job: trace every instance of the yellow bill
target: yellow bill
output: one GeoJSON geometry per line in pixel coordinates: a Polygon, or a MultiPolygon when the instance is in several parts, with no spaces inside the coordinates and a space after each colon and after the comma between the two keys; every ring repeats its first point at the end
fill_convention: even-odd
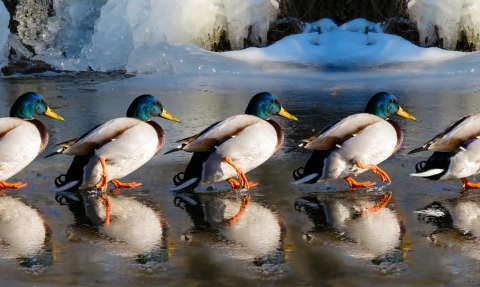
{"type": "Polygon", "coordinates": [[[47,110],[44,114],[44,115],[52,118],[58,120],[65,121],[64,118],[57,114],[51,109],[47,105],[47,110]]]}
{"type": "Polygon", "coordinates": [[[298,121],[298,119],[294,116],[289,113],[282,107],[280,107],[280,112],[279,110],[278,115],[286,118],[292,120],[298,121]]]}
{"type": "Polygon", "coordinates": [[[167,109],[163,109],[161,115],[160,113],[160,117],[165,118],[165,119],[177,122],[180,122],[180,120],[172,115],[165,110],[167,109]]]}
{"type": "Polygon", "coordinates": [[[408,113],[402,108],[399,105],[399,111],[398,109],[397,115],[398,115],[407,119],[414,120],[416,121],[416,118],[408,113]]]}

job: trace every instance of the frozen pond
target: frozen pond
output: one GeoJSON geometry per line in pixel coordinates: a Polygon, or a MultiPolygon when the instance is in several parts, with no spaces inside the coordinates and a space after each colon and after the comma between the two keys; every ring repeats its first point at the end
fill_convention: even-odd
{"type": "MultiPolygon", "coordinates": [[[[408,151],[423,144],[451,122],[464,115],[480,112],[480,83],[477,76],[480,69],[451,67],[440,73],[340,72],[305,71],[300,73],[242,75],[206,74],[197,75],[161,74],[130,77],[119,74],[87,73],[0,79],[1,116],[7,116],[13,100],[24,92],[35,91],[44,96],[51,107],[67,120],[62,122],[40,117],[50,133],[50,142],[44,154],[10,180],[28,182],[29,187],[19,190],[7,190],[0,198],[0,212],[18,218],[19,241],[25,240],[21,235],[41,242],[31,247],[33,254],[0,244],[0,279],[3,286],[137,286],[167,285],[172,286],[274,286],[304,286],[465,285],[477,282],[480,257],[477,229],[480,212],[480,192],[461,194],[461,181],[434,182],[409,176],[417,162],[427,159],[429,152],[407,155],[408,151]],[[224,223],[240,205],[240,196],[229,190],[226,182],[214,186],[215,192],[179,195],[168,191],[173,185],[172,178],[186,167],[191,154],[184,153],[162,154],[176,145],[175,141],[195,134],[212,123],[243,111],[253,95],[263,90],[275,94],[287,110],[299,118],[298,122],[275,118],[284,130],[286,138],[283,148],[271,159],[246,176],[261,185],[250,190],[251,201],[240,222],[232,227],[224,223]],[[95,125],[123,115],[134,97],[147,93],[156,96],[170,113],[182,120],[181,124],[155,118],[166,132],[166,142],[161,153],[124,180],[142,182],[143,188],[124,189],[117,195],[110,195],[113,208],[111,226],[105,229],[98,219],[101,205],[95,197],[85,194],[67,195],[53,192],[55,178],[67,169],[73,157],[62,155],[46,159],[42,157],[54,151],[54,144],[76,137],[95,125]],[[417,118],[417,123],[394,117],[404,131],[404,142],[397,154],[380,165],[392,178],[392,183],[385,187],[368,191],[361,189],[351,192],[344,180],[301,186],[290,185],[293,170],[303,165],[311,154],[307,150],[284,153],[300,139],[310,135],[330,122],[363,110],[369,98],[379,91],[393,92],[404,109],[417,118]],[[377,213],[360,216],[357,211],[372,206],[390,191],[393,196],[386,208],[377,213]],[[40,217],[44,224],[24,219],[40,217]],[[444,214],[439,219],[431,214],[444,214]]],[[[373,173],[363,173],[360,180],[379,180],[373,173]]]]}

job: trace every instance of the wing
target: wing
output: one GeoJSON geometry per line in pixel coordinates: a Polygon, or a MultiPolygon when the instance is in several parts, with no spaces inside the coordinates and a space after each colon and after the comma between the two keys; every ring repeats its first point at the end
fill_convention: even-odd
{"type": "Polygon", "coordinates": [[[61,153],[71,155],[85,155],[91,153],[95,149],[105,144],[118,138],[126,131],[143,122],[134,118],[123,117],[111,120],[91,130],[85,134],[77,138],[58,144],[58,145],[63,147],[55,153],[48,156],[61,153]]]}
{"type": "Polygon", "coordinates": [[[442,132],[429,141],[421,147],[413,150],[409,152],[409,154],[418,152],[426,150],[431,150],[441,152],[450,152],[455,150],[461,147],[465,143],[480,136],[480,112],[479,114],[469,115],[462,118],[456,121],[451,124],[442,132]]]}
{"type": "Polygon", "coordinates": [[[349,116],[338,122],[329,125],[322,130],[318,135],[302,140],[305,142],[301,144],[300,147],[313,150],[327,150],[332,149],[336,145],[347,138],[355,136],[363,131],[366,127],[384,120],[375,115],[364,113],[360,113],[349,116]]]}
{"type": "Polygon", "coordinates": [[[20,119],[21,118],[10,117],[6,117],[4,118],[0,118],[0,140],[8,133],[18,127],[24,123],[24,120],[20,119]]]}
{"type": "Polygon", "coordinates": [[[263,121],[261,118],[250,115],[237,115],[228,118],[209,127],[196,136],[182,140],[183,146],[178,148],[190,152],[202,152],[212,150],[216,146],[225,141],[241,133],[244,129],[257,123],[263,121]]]}

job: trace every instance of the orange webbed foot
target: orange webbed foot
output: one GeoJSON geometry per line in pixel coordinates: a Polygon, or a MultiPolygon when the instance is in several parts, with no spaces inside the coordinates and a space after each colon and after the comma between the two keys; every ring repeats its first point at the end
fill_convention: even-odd
{"type": "Polygon", "coordinates": [[[392,197],[392,193],[388,193],[383,195],[379,202],[376,203],[373,207],[367,208],[361,211],[361,215],[366,215],[367,213],[371,213],[378,212],[378,211],[386,206],[392,197]]]}
{"type": "Polygon", "coordinates": [[[356,182],[352,177],[348,176],[344,178],[348,183],[350,186],[350,188],[365,188],[372,187],[376,185],[376,182],[367,181],[365,182],[356,182]]]}
{"type": "Polygon", "coordinates": [[[20,182],[12,183],[8,183],[4,181],[0,181],[0,189],[18,189],[23,188],[29,186],[27,185],[29,184],[20,182]]]}
{"type": "Polygon", "coordinates": [[[358,162],[356,163],[357,167],[358,167],[362,169],[369,169],[379,177],[383,182],[390,183],[391,181],[387,173],[382,170],[377,166],[373,164],[364,164],[360,162],[358,162]]]}
{"type": "MultiPolygon", "coordinates": [[[[234,179],[232,178],[228,178],[227,181],[231,186],[234,190],[242,187],[242,185],[234,179]]],[[[257,187],[258,185],[258,183],[250,182],[248,182],[249,186],[252,187],[257,187]]]]}
{"type": "Polygon", "coordinates": [[[108,184],[108,175],[106,169],[106,167],[105,158],[101,157],[99,158],[102,168],[102,173],[99,181],[96,186],[97,190],[104,192],[106,191],[108,184]]]}
{"type": "Polygon", "coordinates": [[[467,178],[461,178],[463,184],[463,188],[466,189],[479,189],[480,187],[480,183],[474,183],[470,182],[467,178]]]}
{"type": "Polygon", "coordinates": [[[122,182],[116,179],[112,180],[111,179],[111,183],[117,188],[132,188],[139,187],[143,185],[142,183],[133,182],[127,183],[122,182]]]}
{"type": "MultiPolygon", "coordinates": [[[[241,168],[236,165],[229,156],[226,156],[224,159],[228,164],[232,166],[237,173],[237,177],[239,178],[240,182],[240,187],[245,188],[247,191],[250,187],[250,184],[247,179],[245,174],[244,173],[241,169],[241,168]]],[[[233,186],[230,180],[229,183],[233,186]]]]}
{"type": "Polygon", "coordinates": [[[237,221],[241,215],[245,212],[246,208],[249,203],[250,199],[250,195],[247,193],[246,195],[242,197],[242,200],[240,208],[237,214],[231,218],[228,222],[230,226],[233,226],[237,221]]]}

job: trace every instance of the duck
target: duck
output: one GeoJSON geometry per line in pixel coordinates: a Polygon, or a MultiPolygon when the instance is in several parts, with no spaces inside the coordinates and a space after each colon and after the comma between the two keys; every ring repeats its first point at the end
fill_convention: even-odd
{"type": "Polygon", "coordinates": [[[54,112],[47,104],[45,99],[37,93],[33,92],[27,92],[18,97],[13,104],[10,110],[10,116],[6,117],[0,118],[0,193],[7,189],[16,189],[25,187],[29,184],[20,182],[10,183],[6,182],[9,178],[16,174],[24,168],[45,150],[48,143],[49,137],[47,130],[43,123],[34,117],[38,115],[43,115],[61,121],[65,121],[62,117],[54,112]]]}
{"type": "Polygon", "coordinates": [[[192,157],[184,172],[180,172],[174,178],[175,187],[171,190],[192,190],[201,185],[211,184],[225,180],[231,185],[232,189],[242,189],[247,190],[252,186],[258,185],[248,181],[245,174],[259,166],[275,154],[282,146],[284,139],[284,135],[280,125],[270,118],[274,114],[291,120],[298,121],[298,119],[283,108],[276,96],[268,92],[261,92],[252,97],[243,115],[236,115],[215,123],[206,128],[198,134],[178,141],[181,145],[165,154],[180,151],[193,152],[192,157]],[[235,175],[239,178],[239,183],[234,179],[235,175]]]}
{"type": "Polygon", "coordinates": [[[321,181],[328,181],[343,178],[348,182],[350,188],[369,188],[375,186],[376,182],[358,182],[351,176],[356,176],[366,171],[370,170],[378,176],[382,182],[389,184],[391,180],[387,173],[378,167],[379,164],[397,152],[403,141],[403,134],[399,125],[388,117],[394,114],[412,120],[417,120],[400,106],[396,97],[390,93],[380,92],[371,97],[363,113],[354,114],[336,122],[330,123],[317,134],[303,140],[297,148],[314,150],[305,167],[301,167],[293,172],[294,179],[293,184],[299,184],[304,183],[311,184],[321,181]]]}
{"type": "Polygon", "coordinates": [[[416,164],[416,173],[411,173],[411,177],[421,177],[432,180],[444,180],[461,179],[463,188],[466,189],[480,189],[480,183],[474,183],[469,181],[467,177],[474,175],[480,172],[480,141],[476,140],[480,138],[480,113],[463,116],[461,119],[455,121],[432,139],[420,147],[408,152],[412,154],[423,151],[430,150],[435,151],[426,161],[422,161],[416,164]]]}
{"type": "Polygon", "coordinates": [[[75,156],[66,174],[63,174],[56,178],[55,183],[57,187],[55,191],[92,188],[93,186],[98,191],[105,192],[110,181],[117,188],[130,188],[142,186],[142,183],[133,182],[127,183],[118,180],[136,170],[157,154],[162,148],[165,141],[165,135],[161,126],[151,119],[156,116],[179,123],[180,120],[167,112],[158,99],[151,95],[145,94],[134,99],[127,110],[126,117],[115,118],[93,128],[77,138],[57,144],[62,148],[47,156],[48,157],[60,154],[73,155],[75,156]]]}

